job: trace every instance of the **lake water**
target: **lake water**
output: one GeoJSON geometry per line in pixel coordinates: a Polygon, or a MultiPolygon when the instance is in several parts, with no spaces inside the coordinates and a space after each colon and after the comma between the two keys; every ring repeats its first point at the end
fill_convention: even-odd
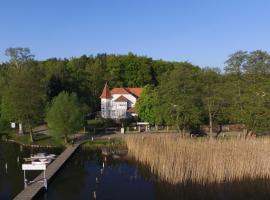
{"type": "MultiPolygon", "coordinates": [[[[51,153],[60,154],[62,151],[62,149],[56,148],[33,148],[25,147],[12,143],[6,143],[0,141],[0,200],[12,199],[14,197],[22,190],[24,186],[23,179],[23,172],[21,169],[21,165],[23,162],[23,158],[30,157],[30,155],[36,153],[45,151],[51,153]],[[7,164],[7,169],[6,167],[7,164]]],[[[28,180],[33,180],[40,172],[37,171],[33,173],[26,173],[28,180]]]]}
{"type": "MultiPolygon", "coordinates": [[[[207,200],[211,199],[216,200],[237,200],[270,199],[270,180],[261,180],[251,181],[247,180],[236,183],[213,184],[204,186],[193,184],[189,184],[173,186],[169,184],[160,182],[149,170],[146,166],[140,164],[130,159],[114,159],[110,157],[106,157],[102,156],[101,152],[97,150],[92,150],[82,147],[76,152],[51,181],[47,192],[40,195],[37,200],[78,200],[82,199],[119,200],[123,199],[131,200],[135,199],[158,200],[178,199],[189,200],[199,200],[203,199],[207,200]]],[[[40,151],[27,148],[20,149],[20,146],[13,144],[6,144],[0,143],[0,199],[10,199],[16,195],[23,187],[23,175],[17,162],[17,156],[22,157],[28,156],[33,151],[40,151]],[[6,172],[3,162],[8,162],[8,171],[6,172]]],[[[51,149],[48,151],[56,153],[61,150],[51,149]]]]}

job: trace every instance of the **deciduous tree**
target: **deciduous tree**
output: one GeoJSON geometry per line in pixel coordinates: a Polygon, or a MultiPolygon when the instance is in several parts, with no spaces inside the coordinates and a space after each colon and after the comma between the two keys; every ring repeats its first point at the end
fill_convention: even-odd
{"type": "Polygon", "coordinates": [[[74,93],[70,94],[66,92],[61,92],[58,96],[53,99],[52,103],[47,112],[46,116],[46,120],[48,124],[50,134],[53,136],[58,137],[64,137],[66,144],[68,141],[68,136],[74,134],[78,131],[83,127],[83,114],[81,110],[77,96],[74,93]]]}

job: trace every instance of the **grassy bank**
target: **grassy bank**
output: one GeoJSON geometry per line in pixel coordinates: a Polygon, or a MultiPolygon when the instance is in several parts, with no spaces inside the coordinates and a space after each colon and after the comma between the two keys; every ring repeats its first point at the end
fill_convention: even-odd
{"type": "Polygon", "coordinates": [[[28,134],[22,135],[15,134],[11,134],[8,136],[8,140],[13,141],[20,144],[28,146],[34,145],[33,146],[56,147],[65,147],[64,140],[60,138],[56,138],[45,135],[36,135],[35,137],[35,141],[33,142],[30,141],[30,138],[28,134]]]}
{"type": "Polygon", "coordinates": [[[97,139],[93,141],[90,140],[83,144],[83,147],[97,149],[103,148],[114,149],[123,149],[127,148],[125,142],[123,140],[119,139],[109,139],[111,140],[105,139],[97,139]]]}
{"type": "Polygon", "coordinates": [[[270,153],[270,138],[237,139],[217,140],[210,140],[205,138],[201,139],[186,139],[176,135],[149,135],[145,136],[137,135],[125,137],[126,144],[129,150],[129,154],[139,161],[150,166],[152,172],[157,174],[162,180],[173,184],[191,182],[203,184],[210,183],[218,183],[241,180],[246,178],[251,179],[266,178],[270,178],[270,161],[269,157],[270,153]]]}

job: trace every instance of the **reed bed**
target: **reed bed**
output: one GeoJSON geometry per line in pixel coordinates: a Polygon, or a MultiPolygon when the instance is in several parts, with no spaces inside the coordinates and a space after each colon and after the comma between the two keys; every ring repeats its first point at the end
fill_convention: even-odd
{"type": "Polygon", "coordinates": [[[204,138],[198,139],[182,138],[181,136],[171,134],[165,135],[136,135],[124,137],[129,151],[129,154],[139,161],[149,166],[152,172],[156,174],[162,181],[166,181],[173,184],[192,182],[202,184],[229,182],[247,179],[270,178],[270,138],[236,139],[225,139],[213,140],[204,138]]]}

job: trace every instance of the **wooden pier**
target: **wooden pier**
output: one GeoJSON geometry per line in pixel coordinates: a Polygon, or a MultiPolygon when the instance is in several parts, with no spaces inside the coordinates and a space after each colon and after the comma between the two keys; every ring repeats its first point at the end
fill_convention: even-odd
{"type": "MultiPolygon", "coordinates": [[[[59,155],[55,161],[54,161],[49,165],[48,166],[46,170],[46,178],[49,183],[50,180],[61,167],[70,157],[81,144],[83,142],[78,142],[80,143],[77,143],[72,146],[67,147],[65,151],[59,155]]],[[[43,180],[43,173],[39,174],[34,180],[34,183],[33,183],[29,185],[14,198],[14,200],[28,200],[32,199],[41,191],[44,186],[43,182],[39,182],[37,181],[43,180]]]]}

